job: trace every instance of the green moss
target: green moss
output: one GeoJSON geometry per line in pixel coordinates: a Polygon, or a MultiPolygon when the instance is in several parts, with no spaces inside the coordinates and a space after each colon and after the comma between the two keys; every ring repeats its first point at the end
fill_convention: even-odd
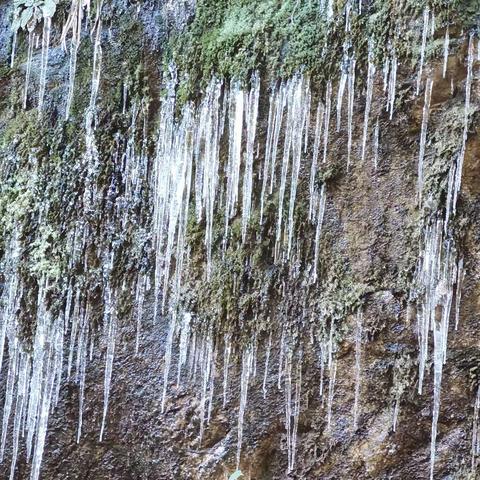
{"type": "Polygon", "coordinates": [[[182,97],[189,97],[215,73],[224,77],[235,78],[246,81],[253,70],[260,68],[277,76],[285,76],[290,74],[300,65],[313,68],[318,62],[325,33],[319,13],[318,6],[313,2],[300,3],[293,0],[265,0],[257,2],[243,0],[219,1],[206,0],[199,2],[194,20],[186,32],[176,35],[171,41],[169,50],[170,56],[176,63],[180,71],[186,74],[184,81],[188,84],[181,88],[190,94],[182,97]]]}
{"type": "MultiPolygon", "coordinates": [[[[419,38],[423,25],[422,13],[426,3],[418,0],[404,0],[400,2],[376,0],[363,8],[369,12],[359,15],[356,9],[351,12],[351,30],[349,34],[345,33],[344,15],[337,14],[345,9],[345,1],[335,1],[335,20],[328,24],[321,12],[319,0],[300,2],[293,0],[200,0],[197,5],[196,15],[186,31],[172,35],[166,50],[166,66],[173,60],[181,71],[180,97],[181,102],[197,98],[199,92],[212,75],[248,81],[253,70],[260,70],[264,79],[274,79],[291,76],[297,69],[307,73],[320,85],[329,80],[334,80],[339,74],[341,61],[345,52],[355,55],[358,70],[366,73],[369,44],[373,47],[374,60],[380,66],[388,54],[394,49],[401,63],[415,66],[419,58],[419,38]]],[[[453,22],[466,28],[474,26],[478,11],[478,1],[457,0],[454,7],[447,0],[434,0],[429,4],[436,17],[436,24],[441,26],[453,22]]],[[[365,75],[358,75],[360,81],[365,75]]]]}

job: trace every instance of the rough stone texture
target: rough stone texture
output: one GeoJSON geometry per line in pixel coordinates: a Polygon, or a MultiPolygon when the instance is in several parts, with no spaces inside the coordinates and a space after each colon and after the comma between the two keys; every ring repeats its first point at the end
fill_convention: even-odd
{"type": "MultiPolygon", "coordinates": [[[[272,316],[274,339],[267,399],[262,396],[264,349],[269,337],[264,332],[259,338],[258,373],[249,390],[241,468],[247,479],[428,479],[432,398],[432,375],[427,376],[423,395],[417,395],[417,343],[414,307],[408,303],[409,285],[418,253],[419,221],[415,192],[419,136],[424,96],[414,97],[416,71],[403,66],[399,74],[398,95],[402,100],[392,121],[383,113],[384,103],[374,102],[371,119],[381,115],[381,140],[379,168],[375,171],[369,154],[363,164],[360,160],[364,100],[356,102],[354,118],[354,152],[351,170],[346,173],[346,129],[332,137],[328,161],[339,168],[329,181],[322,254],[330,256],[349,272],[349,281],[362,291],[366,337],[363,347],[359,429],[353,432],[352,419],[355,378],[354,308],[345,315],[341,329],[331,432],[326,431],[326,403],[319,398],[319,355],[308,341],[308,327],[301,331],[304,338],[302,400],[295,471],[287,474],[284,417],[284,393],[277,388],[278,353],[283,316],[272,316]],[[397,431],[391,429],[396,390],[403,387],[397,431]]],[[[78,445],[75,440],[78,414],[78,385],[64,381],[60,401],[51,416],[41,476],[44,480],[223,479],[235,470],[240,346],[236,350],[230,391],[226,408],[222,408],[222,369],[219,361],[212,419],[199,446],[199,385],[185,382],[178,388],[171,377],[166,412],[160,411],[164,356],[168,322],[164,319],[153,320],[153,306],[145,312],[140,355],[134,355],[135,326],[127,314],[120,319],[120,335],[115,361],[105,441],[98,440],[103,404],[104,359],[99,349],[88,366],[83,435],[78,445]]],[[[480,170],[480,142],[475,121],[470,132],[464,167],[458,235],[466,266],[459,331],[450,331],[447,363],[444,369],[435,479],[478,478],[470,473],[473,406],[479,376],[480,348],[478,336],[480,309],[480,201],[478,181],[480,170]]],[[[444,135],[445,112],[462,107],[466,47],[459,33],[456,48],[449,60],[448,80],[441,79],[441,61],[431,63],[434,86],[429,134],[444,135]]],[[[148,88],[154,104],[159,93],[160,52],[164,34],[154,3],[140,4],[138,24],[143,25],[145,44],[140,54],[146,58],[148,88]]],[[[108,11],[112,22],[112,44],[106,50],[107,59],[101,90],[120,90],[124,74],[115,60],[128,45],[128,37],[116,37],[119,15],[132,13],[134,7],[114,1],[108,11]]],[[[48,111],[54,121],[58,115],[67,75],[66,58],[55,39],[49,66],[48,111]]],[[[4,93],[21,78],[22,68],[12,77],[3,77],[9,49],[8,3],[0,2],[0,89],[4,93]]],[[[201,253],[186,287],[186,296],[199,309],[215,306],[210,297],[195,299],[204,293],[201,253]]],[[[304,292],[300,280],[287,285],[289,315],[298,316],[313,296],[304,292]]],[[[275,279],[268,306],[274,313],[281,300],[279,282],[275,279]]],[[[308,165],[302,165],[299,205],[308,192],[308,165]]],[[[16,479],[29,479],[29,468],[21,451],[16,479]]],[[[263,92],[260,131],[265,135],[268,98],[263,92]]],[[[9,467],[8,457],[0,468],[0,477],[7,478],[9,467]]],[[[262,264],[262,275],[274,269],[269,259],[262,264]]],[[[80,57],[81,68],[89,71],[91,59],[80,57]]],[[[312,231],[307,226],[298,233],[311,241],[312,231]]],[[[247,272],[245,283],[250,290],[255,272],[247,272]]],[[[8,115],[4,109],[0,129],[7,129],[8,115]]],[[[480,90],[476,81],[472,97],[477,101],[480,90]]],[[[381,84],[375,85],[375,97],[381,98],[381,84]]],[[[108,112],[101,118],[106,126],[111,126],[108,112]]]]}

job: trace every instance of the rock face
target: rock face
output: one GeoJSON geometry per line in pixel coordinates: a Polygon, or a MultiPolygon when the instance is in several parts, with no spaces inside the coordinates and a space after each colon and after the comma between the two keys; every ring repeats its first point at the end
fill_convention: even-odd
{"type": "Polygon", "coordinates": [[[25,479],[225,479],[239,470],[250,479],[475,479],[480,458],[479,321],[480,223],[478,110],[480,106],[480,45],[475,27],[480,19],[477,1],[422,2],[251,0],[158,2],[59,2],[52,17],[33,17],[13,38],[12,23],[27,7],[0,0],[0,324],[2,428],[0,478],[25,479]]]}

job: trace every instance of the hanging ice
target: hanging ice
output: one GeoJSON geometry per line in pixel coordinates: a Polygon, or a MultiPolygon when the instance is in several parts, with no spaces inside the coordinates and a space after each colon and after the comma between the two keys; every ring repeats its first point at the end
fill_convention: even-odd
{"type": "Polygon", "coordinates": [[[239,467],[240,463],[243,438],[244,418],[247,404],[247,400],[249,384],[253,369],[253,351],[252,346],[248,346],[244,351],[242,357],[242,369],[240,383],[240,402],[238,416],[238,429],[237,452],[236,460],[237,470],[239,467]]]}
{"type": "Polygon", "coordinates": [[[429,32],[430,14],[430,9],[427,5],[424,10],[423,17],[423,29],[421,42],[419,67],[417,77],[416,92],[417,96],[419,94],[421,85],[423,72],[426,49],[427,41],[429,32]]]}
{"type": "Polygon", "coordinates": [[[364,121],[362,141],[362,150],[361,159],[363,164],[365,159],[367,143],[369,123],[370,114],[372,102],[373,94],[373,90],[376,68],[372,60],[372,51],[370,46],[369,53],[368,69],[367,78],[367,87],[365,104],[364,121]]]}
{"type": "Polygon", "coordinates": [[[243,194],[242,225],[242,240],[245,241],[247,229],[251,214],[252,204],[253,176],[254,146],[256,137],[260,90],[260,80],[257,72],[252,76],[251,89],[248,98],[246,113],[246,143],[245,166],[242,196],[243,194]]]}
{"type": "Polygon", "coordinates": [[[353,113],[355,97],[355,75],[356,61],[354,57],[350,64],[350,68],[348,76],[348,120],[347,133],[348,137],[347,148],[347,170],[349,169],[351,158],[352,143],[353,129],[353,113]]]}
{"type": "Polygon", "coordinates": [[[286,243],[286,258],[289,258],[292,247],[294,227],[294,214],[297,188],[304,141],[305,128],[308,128],[307,122],[309,115],[311,98],[309,80],[298,74],[286,84],[286,104],[287,108],[285,134],[280,183],[275,248],[275,259],[278,261],[286,243]],[[290,160],[292,164],[291,169],[290,194],[289,202],[287,231],[285,232],[283,226],[283,210],[290,160]]]}
{"type": "Polygon", "coordinates": [[[320,253],[320,242],[326,203],[326,186],[324,182],[320,189],[318,196],[318,205],[316,215],[316,227],[315,234],[314,253],[313,276],[313,283],[317,282],[318,274],[318,268],[320,253]]]}
{"type": "Polygon", "coordinates": [[[208,87],[204,98],[199,108],[198,117],[195,122],[197,126],[194,157],[196,165],[195,196],[197,219],[201,219],[205,215],[205,243],[207,262],[206,273],[208,279],[211,273],[212,257],[213,224],[219,184],[219,157],[220,141],[224,128],[224,112],[221,102],[221,97],[223,82],[213,77],[208,87]]]}
{"type": "Polygon", "coordinates": [[[181,121],[177,123],[174,117],[176,77],[174,73],[172,79],[168,82],[167,96],[162,103],[156,155],[154,166],[153,182],[154,202],[154,214],[153,221],[156,256],[154,289],[155,293],[155,307],[154,315],[157,319],[159,304],[164,310],[170,293],[172,297],[172,307],[175,311],[175,303],[180,292],[183,264],[185,257],[185,239],[189,208],[194,150],[194,115],[191,105],[187,105],[183,108],[181,121]],[[172,285],[170,284],[172,264],[175,258],[175,268],[172,285]]]}
{"type": "Polygon", "coordinates": [[[449,47],[450,38],[449,37],[449,27],[448,25],[445,32],[444,47],[444,51],[443,72],[443,78],[446,78],[447,69],[448,67],[449,47]]]}
{"type": "Polygon", "coordinates": [[[43,108],[44,98],[46,86],[47,69],[48,65],[49,50],[50,40],[51,22],[51,18],[47,16],[43,21],[42,45],[41,60],[40,73],[39,92],[38,109],[40,112],[43,108]]]}
{"type": "Polygon", "coordinates": [[[23,98],[23,109],[26,109],[27,105],[28,95],[28,91],[30,79],[32,63],[33,54],[33,50],[36,37],[33,30],[29,30],[28,41],[28,49],[27,58],[26,71],[24,91],[23,98]]]}
{"type": "Polygon", "coordinates": [[[114,251],[107,253],[108,257],[106,261],[104,275],[105,286],[104,291],[104,314],[103,318],[104,326],[104,334],[106,346],[106,359],[104,381],[104,405],[99,440],[102,441],[104,434],[109,403],[110,390],[116,341],[117,323],[117,297],[116,292],[111,283],[111,278],[114,261],[114,251]]]}
{"type": "MultiPolygon", "coordinates": [[[[78,51],[81,39],[82,28],[84,16],[84,11],[89,12],[91,0],[71,0],[70,11],[62,30],[61,41],[64,50],[67,51],[67,37],[71,31],[70,55],[69,62],[69,80],[66,104],[65,117],[67,120],[69,117],[73,98],[77,65],[77,59],[78,51]]],[[[100,15],[103,4],[103,0],[96,0],[96,7],[97,15],[94,24],[94,34],[99,34],[101,30],[101,26],[99,24],[101,21],[100,15]]],[[[95,52],[93,56],[98,56],[95,52]]],[[[97,37],[94,42],[97,43],[97,37]]],[[[95,45],[94,50],[98,47],[95,45]]]]}
{"type": "Polygon", "coordinates": [[[477,389],[476,399],[475,399],[473,420],[472,431],[471,456],[471,471],[473,474],[477,471],[478,463],[478,459],[480,456],[480,392],[480,385],[477,389]]]}
{"type": "Polygon", "coordinates": [[[424,162],[426,143],[427,134],[430,111],[430,107],[433,84],[433,80],[429,78],[426,83],[425,92],[423,111],[420,140],[420,145],[418,163],[417,191],[420,203],[422,199],[423,184],[424,180],[424,162]]]}
{"type": "Polygon", "coordinates": [[[294,471],[296,448],[301,397],[302,369],[302,365],[301,352],[295,363],[296,364],[295,373],[292,372],[293,366],[293,353],[289,348],[285,361],[285,415],[287,443],[288,461],[288,472],[294,471]]]}
{"type": "Polygon", "coordinates": [[[355,338],[355,393],[353,413],[353,429],[356,430],[358,426],[359,407],[360,399],[361,385],[362,363],[362,347],[363,325],[363,313],[361,309],[359,309],[356,315],[355,338]]]}
{"type": "Polygon", "coordinates": [[[270,95],[270,102],[267,131],[267,136],[265,150],[264,166],[262,176],[262,187],[260,203],[260,223],[263,224],[264,208],[265,200],[267,193],[272,195],[276,181],[275,172],[276,174],[276,164],[277,154],[286,101],[286,87],[283,82],[279,87],[274,86],[270,95]]]}
{"type": "Polygon", "coordinates": [[[224,248],[228,238],[228,228],[230,219],[234,217],[236,213],[239,191],[239,186],[242,156],[242,142],[244,118],[245,94],[238,83],[232,81],[230,86],[229,99],[229,153],[226,174],[227,184],[225,210],[225,221],[224,248]]]}
{"type": "Polygon", "coordinates": [[[325,109],[323,105],[320,101],[317,108],[316,118],[314,139],[313,154],[310,175],[309,190],[310,196],[309,209],[309,213],[308,217],[311,222],[314,218],[314,206],[316,198],[316,178],[318,167],[318,163],[324,120],[325,109]]]}

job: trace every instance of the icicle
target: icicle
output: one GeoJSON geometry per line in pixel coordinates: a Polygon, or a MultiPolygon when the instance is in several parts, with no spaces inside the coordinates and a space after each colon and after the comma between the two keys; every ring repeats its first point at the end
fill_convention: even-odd
{"type": "Polygon", "coordinates": [[[277,386],[278,390],[281,390],[281,382],[283,374],[282,370],[284,366],[283,361],[285,353],[286,344],[286,340],[285,335],[286,337],[285,329],[282,329],[282,333],[280,343],[279,358],[278,369],[277,386]]]}
{"type": "MultiPolygon", "coordinates": [[[[434,282],[437,277],[438,265],[441,249],[441,235],[438,231],[439,227],[439,220],[432,225],[427,226],[424,236],[424,256],[419,267],[419,283],[426,288],[426,295],[432,295],[432,290],[434,293],[434,282]]],[[[417,328],[419,339],[419,382],[418,393],[422,393],[424,373],[428,352],[428,334],[430,325],[431,305],[431,299],[426,297],[418,313],[417,322],[417,328]]]]}
{"type": "Polygon", "coordinates": [[[320,12],[325,18],[328,24],[329,23],[330,23],[333,17],[333,0],[320,0],[320,12]]]}
{"type": "MultiPolygon", "coordinates": [[[[214,386],[214,382],[216,374],[216,358],[217,350],[213,347],[212,351],[210,363],[211,363],[210,374],[208,385],[208,405],[206,421],[208,425],[210,422],[213,409],[214,386]]],[[[213,346],[213,340],[211,340],[212,344],[213,346]]]]}
{"type": "Polygon", "coordinates": [[[267,192],[267,186],[270,172],[272,168],[271,163],[275,163],[275,158],[271,159],[272,153],[274,130],[274,122],[276,119],[277,106],[275,91],[275,87],[270,94],[269,105],[269,111],[267,123],[267,133],[265,149],[264,162],[262,173],[262,187],[260,199],[260,226],[263,222],[265,199],[267,192]]]}
{"type": "Polygon", "coordinates": [[[41,57],[40,73],[39,92],[38,109],[40,112],[43,108],[44,98],[46,86],[46,81],[48,62],[50,41],[51,21],[51,17],[44,17],[43,22],[42,48],[41,57]]]}
{"type": "Polygon", "coordinates": [[[245,94],[237,82],[232,82],[230,88],[229,111],[229,154],[226,173],[227,183],[227,188],[225,210],[225,223],[224,246],[225,249],[228,236],[228,228],[230,219],[236,215],[237,208],[240,174],[242,155],[242,141],[244,117],[245,94]]]}
{"type": "Polygon", "coordinates": [[[389,80],[388,85],[387,108],[387,110],[390,114],[389,118],[392,120],[394,111],[396,92],[397,75],[398,61],[395,50],[394,50],[392,54],[391,60],[391,64],[389,80]]]}
{"type": "Polygon", "coordinates": [[[29,390],[30,390],[26,420],[27,439],[26,441],[27,459],[29,462],[32,455],[33,442],[38,424],[38,413],[41,406],[42,398],[42,386],[46,362],[46,342],[48,338],[48,326],[50,319],[45,309],[44,300],[45,291],[47,287],[43,279],[39,287],[37,301],[37,322],[34,340],[32,373],[29,390]]]}
{"type": "Polygon", "coordinates": [[[418,170],[417,191],[418,197],[421,203],[422,195],[424,178],[424,161],[426,142],[430,112],[430,107],[433,83],[433,80],[429,78],[426,83],[422,122],[421,128],[420,145],[418,164],[418,170]]]}
{"type": "MultiPolygon", "coordinates": [[[[319,352],[320,372],[320,376],[319,395],[322,401],[322,407],[324,407],[324,402],[325,398],[324,393],[324,380],[325,366],[328,360],[328,346],[324,338],[321,338],[319,345],[319,352]]],[[[324,320],[323,316],[320,316],[319,321],[320,325],[324,326],[324,320]]]]}
{"type": "Polygon", "coordinates": [[[145,293],[147,289],[148,277],[144,274],[139,276],[137,280],[136,290],[135,297],[135,305],[136,327],[135,354],[138,355],[139,349],[140,339],[142,324],[142,320],[144,308],[145,293]]]}
{"type": "Polygon", "coordinates": [[[214,351],[213,340],[210,332],[204,340],[202,360],[202,375],[203,373],[200,406],[200,423],[199,444],[201,445],[204,433],[205,423],[208,422],[210,409],[207,405],[208,401],[208,394],[213,391],[213,385],[212,383],[214,375],[214,351]]]}
{"type": "Polygon", "coordinates": [[[105,276],[106,278],[104,312],[104,327],[106,346],[106,360],[104,382],[104,405],[100,433],[99,438],[100,442],[103,440],[109,403],[110,390],[115,350],[117,326],[117,314],[116,293],[112,288],[110,284],[111,279],[110,276],[113,268],[114,256],[113,250],[110,254],[109,262],[106,268],[105,276]]]}
{"type": "Polygon", "coordinates": [[[433,328],[434,328],[434,359],[433,357],[434,365],[434,399],[432,421],[431,448],[430,451],[430,479],[433,479],[434,475],[437,429],[440,406],[441,383],[444,360],[443,358],[444,338],[446,333],[436,322],[433,328]]]}
{"type": "Polygon", "coordinates": [[[52,409],[57,406],[59,400],[62,380],[63,369],[64,337],[64,333],[63,329],[64,321],[61,315],[57,320],[58,324],[62,324],[62,328],[58,328],[55,332],[54,354],[53,369],[53,395],[51,403],[52,409]]]}
{"type": "Polygon", "coordinates": [[[328,390],[327,413],[327,431],[331,431],[332,417],[332,411],[334,396],[334,392],[336,377],[336,372],[337,366],[336,359],[334,359],[330,368],[329,385],[328,390]]]}
{"type": "Polygon", "coordinates": [[[359,309],[356,316],[355,341],[355,395],[353,413],[353,429],[357,430],[358,426],[359,406],[360,395],[361,387],[361,379],[362,367],[361,363],[362,351],[363,322],[363,313],[361,309],[359,309]]]}
{"type": "Polygon", "coordinates": [[[342,106],[344,94],[347,83],[349,73],[346,66],[342,64],[342,70],[339,82],[338,90],[337,95],[337,114],[336,127],[336,131],[339,132],[341,127],[341,122],[342,106]]]}
{"type": "Polygon", "coordinates": [[[362,141],[362,150],[361,159],[363,163],[365,159],[368,133],[369,120],[372,102],[374,81],[375,77],[376,69],[373,63],[372,58],[373,55],[370,47],[369,52],[369,57],[367,79],[367,87],[365,107],[364,118],[363,134],[362,141]]]}
{"type": "Polygon", "coordinates": [[[70,115],[70,112],[73,100],[77,62],[78,48],[79,46],[74,39],[72,39],[70,48],[69,71],[69,79],[67,95],[65,113],[65,119],[68,120],[70,115]]]}
{"type": "Polygon", "coordinates": [[[310,103],[311,102],[309,81],[304,79],[302,75],[298,74],[288,82],[286,87],[287,105],[287,114],[283,156],[282,161],[281,178],[279,194],[279,202],[277,220],[275,250],[275,261],[278,261],[281,253],[283,249],[285,236],[287,237],[287,246],[286,257],[289,258],[291,253],[294,227],[294,214],[297,188],[303,144],[304,129],[308,127],[307,122],[309,117],[310,103]],[[290,195],[289,202],[287,232],[283,231],[283,208],[290,158],[292,159],[291,172],[290,195]]]}
{"type": "Polygon", "coordinates": [[[24,90],[23,101],[23,109],[26,109],[27,105],[28,95],[28,90],[31,72],[32,61],[33,55],[33,49],[35,38],[33,31],[29,29],[28,42],[28,48],[26,68],[26,73],[24,90]]]}
{"type": "Polygon", "coordinates": [[[310,195],[309,210],[309,221],[313,221],[314,217],[314,206],[316,198],[316,191],[315,187],[317,171],[318,167],[318,162],[321,138],[324,120],[325,109],[322,103],[320,101],[317,108],[314,140],[314,144],[312,161],[310,174],[309,191],[310,195]]]}
{"type": "Polygon", "coordinates": [[[474,34],[471,32],[469,41],[467,65],[467,74],[465,92],[464,128],[463,129],[462,144],[459,156],[456,162],[455,180],[452,198],[452,206],[451,210],[455,216],[458,194],[460,191],[464,160],[466,148],[466,143],[468,135],[468,126],[470,114],[471,96],[471,89],[473,78],[474,48],[474,34]]]}
{"type": "Polygon", "coordinates": [[[276,181],[275,173],[277,153],[284,114],[287,99],[286,90],[286,86],[283,82],[275,96],[275,104],[274,123],[272,127],[273,131],[272,136],[272,140],[270,148],[265,154],[270,153],[270,162],[271,166],[269,194],[272,194],[276,181]]]}
{"type": "Polygon", "coordinates": [[[316,216],[316,229],[315,233],[314,254],[313,277],[313,283],[317,282],[318,276],[318,268],[320,249],[320,244],[321,234],[326,203],[326,186],[324,182],[321,187],[320,192],[318,196],[318,208],[316,216]]]}
{"type": "Polygon", "coordinates": [[[269,366],[272,344],[272,332],[270,332],[267,348],[265,356],[265,360],[264,373],[262,386],[263,394],[263,398],[266,399],[267,391],[267,385],[269,366]]]}
{"type": "Polygon", "coordinates": [[[285,362],[285,404],[286,428],[288,467],[288,472],[294,471],[296,448],[301,395],[302,370],[301,353],[300,358],[297,362],[295,388],[293,388],[292,373],[293,352],[289,349],[285,362]],[[293,408],[292,406],[293,399],[293,408]]]}
{"type": "Polygon", "coordinates": [[[220,100],[222,89],[222,82],[213,77],[208,87],[205,97],[200,106],[197,136],[195,148],[196,167],[196,197],[197,219],[201,220],[204,210],[206,215],[205,239],[206,255],[207,259],[206,276],[208,280],[211,274],[212,260],[213,225],[219,177],[218,173],[220,140],[223,133],[224,121],[220,100]]]}
{"type": "Polygon", "coordinates": [[[128,85],[127,81],[124,81],[123,85],[122,102],[122,114],[125,115],[127,110],[128,92],[128,85]]]}
{"type": "Polygon", "coordinates": [[[227,396],[229,385],[229,379],[230,359],[232,351],[231,334],[225,334],[224,341],[224,358],[223,375],[224,373],[223,382],[223,407],[225,408],[227,401],[227,396]]]}
{"type": "Polygon", "coordinates": [[[5,391],[5,398],[3,410],[2,430],[0,452],[0,462],[3,461],[6,443],[7,433],[12,407],[14,396],[15,381],[17,373],[17,367],[19,352],[18,340],[15,336],[10,344],[11,351],[9,355],[9,361],[6,386],[5,391]]]}
{"type": "Polygon", "coordinates": [[[419,95],[422,79],[423,70],[426,50],[426,47],[429,30],[430,10],[428,6],[424,9],[423,20],[423,30],[421,43],[420,58],[419,68],[417,76],[416,94],[419,95]]]}
{"type": "Polygon", "coordinates": [[[325,96],[325,114],[324,119],[325,117],[324,131],[323,154],[323,163],[326,163],[327,157],[328,146],[329,132],[330,122],[331,108],[332,86],[331,81],[328,81],[325,96]]]}
{"type": "Polygon", "coordinates": [[[99,6],[97,12],[96,25],[95,30],[94,51],[92,71],[90,102],[89,106],[90,110],[95,110],[96,101],[98,94],[100,83],[101,74],[102,54],[101,40],[102,28],[102,23],[100,15],[101,6],[99,6]]]}
{"type": "MultiPolygon", "coordinates": [[[[71,31],[69,70],[69,80],[66,105],[65,118],[68,120],[73,99],[75,79],[77,64],[77,59],[78,51],[81,39],[83,19],[85,10],[89,16],[90,10],[90,0],[72,0],[69,14],[62,30],[61,41],[63,49],[67,51],[67,37],[71,31]]],[[[96,5],[97,12],[92,31],[96,31],[94,49],[94,73],[97,69],[99,74],[98,50],[100,38],[101,26],[101,18],[100,18],[103,2],[103,0],[97,0],[96,5]]]]}
{"type": "Polygon", "coordinates": [[[180,293],[183,268],[186,256],[185,239],[189,208],[194,150],[194,113],[191,105],[187,103],[182,112],[181,121],[177,124],[174,117],[175,105],[176,69],[172,68],[171,77],[167,85],[168,94],[162,103],[156,155],[154,162],[153,186],[154,200],[154,246],[156,253],[154,292],[154,318],[158,318],[158,311],[159,305],[164,310],[170,293],[173,311],[180,293]],[[171,266],[175,258],[175,269],[170,290],[171,266]]]}
{"type": "Polygon", "coordinates": [[[17,40],[18,34],[18,30],[15,30],[13,34],[12,45],[12,49],[10,63],[10,68],[13,68],[14,66],[15,57],[16,51],[17,40]]]}
{"type": "Polygon", "coordinates": [[[79,411],[77,433],[76,441],[79,443],[81,437],[83,420],[83,411],[85,392],[86,364],[87,361],[88,347],[89,318],[88,313],[83,318],[83,320],[78,343],[77,360],[77,364],[79,388],[79,411]]]}
{"type": "Polygon", "coordinates": [[[393,413],[392,428],[393,432],[396,432],[397,425],[399,412],[400,402],[400,397],[398,396],[395,401],[394,409],[393,413]]]}
{"type": "Polygon", "coordinates": [[[59,341],[59,337],[63,335],[63,331],[61,319],[57,319],[51,329],[47,334],[47,338],[51,339],[48,349],[45,353],[47,354],[44,383],[39,406],[35,448],[32,463],[32,468],[30,476],[31,480],[38,480],[40,473],[40,467],[44,449],[47,431],[48,418],[54,389],[55,369],[55,356],[62,354],[56,347],[59,341]]]}
{"type": "Polygon", "coordinates": [[[462,290],[464,277],[465,275],[463,263],[464,261],[462,257],[458,262],[457,269],[456,287],[455,302],[455,330],[458,330],[459,323],[460,317],[460,310],[462,290]]]}
{"type": "Polygon", "coordinates": [[[292,108],[292,139],[291,143],[292,163],[292,168],[290,192],[289,205],[288,230],[288,235],[287,258],[290,258],[292,246],[294,227],[294,217],[295,205],[298,181],[300,170],[300,166],[302,155],[302,136],[304,131],[308,130],[308,122],[310,110],[311,99],[309,81],[302,78],[293,93],[292,104],[288,109],[292,108]]]}
{"type": "MultiPolygon", "coordinates": [[[[383,92],[387,94],[389,84],[388,83],[389,76],[390,70],[390,58],[386,58],[388,59],[385,59],[382,71],[383,73],[383,92]]],[[[388,104],[387,107],[388,109],[388,104]]]]}
{"type": "Polygon", "coordinates": [[[373,159],[374,167],[375,171],[376,171],[378,167],[379,151],[379,140],[380,134],[379,119],[377,116],[377,119],[374,131],[374,146],[373,159]]]}
{"type": "Polygon", "coordinates": [[[260,79],[257,72],[252,77],[252,84],[248,99],[246,114],[246,124],[247,130],[245,164],[245,169],[243,183],[242,234],[242,239],[245,243],[248,224],[251,214],[251,210],[253,183],[253,170],[254,148],[254,144],[256,136],[260,89],[260,79]]]}
{"type": "Polygon", "coordinates": [[[240,464],[242,443],[243,439],[243,431],[244,417],[246,409],[248,390],[253,364],[253,354],[252,346],[248,346],[242,356],[242,370],[240,382],[240,401],[238,417],[238,437],[237,446],[236,465],[238,470],[240,464]]]}
{"type": "Polygon", "coordinates": [[[355,73],[356,61],[354,57],[351,61],[350,68],[348,76],[348,126],[347,131],[348,131],[347,154],[347,172],[349,169],[351,157],[352,144],[353,126],[353,119],[354,99],[355,77],[355,73]]]}
{"type": "Polygon", "coordinates": [[[480,421],[479,423],[480,415],[480,385],[477,390],[476,398],[474,407],[474,411],[472,431],[472,439],[471,456],[472,454],[471,471],[473,475],[476,472],[478,467],[478,459],[480,456],[480,421]]]}
{"type": "Polygon", "coordinates": [[[18,454],[21,427],[24,417],[24,411],[27,400],[28,390],[28,380],[30,376],[30,357],[24,353],[21,355],[18,381],[17,388],[17,395],[15,409],[14,408],[15,414],[13,429],[13,439],[10,474],[10,480],[14,480],[15,476],[15,471],[18,454]]]}
{"type": "Polygon", "coordinates": [[[447,69],[448,67],[449,47],[450,38],[449,37],[449,26],[447,26],[445,34],[444,45],[444,52],[443,73],[443,78],[446,78],[447,69]]]}
{"type": "Polygon", "coordinates": [[[452,307],[453,289],[458,276],[454,245],[453,241],[450,237],[444,238],[443,221],[441,217],[432,220],[427,225],[424,233],[422,257],[417,268],[416,279],[417,287],[421,293],[417,316],[417,324],[419,347],[419,394],[422,390],[425,368],[428,354],[429,336],[429,331],[433,330],[434,342],[433,354],[434,374],[434,391],[430,463],[430,477],[433,478],[438,420],[440,408],[440,401],[443,366],[446,360],[449,321],[452,307]]]}
{"type": "Polygon", "coordinates": [[[67,295],[66,317],[67,321],[70,317],[71,322],[70,331],[70,340],[68,360],[67,367],[67,378],[70,378],[73,359],[75,345],[77,334],[78,327],[81,321],[81,316],[84,312],[80,310],[80,289],[77,290],[74,303],[73,316],[69,317],[70,304],[69,306],[69,298],[72,294],[71,285],[70,289],[67,295]]]}
{"type": "Polygon", "coordinates": [[[184,312],[180,327],[180,331],[179,350],[178,354],[177,377],[177,386],[180,386],[181,380],[181,375],[182,367],[186,364],[188,355],[188,347],[190,338],[191,330],[192,315],[188,312],[184,312]]]}

